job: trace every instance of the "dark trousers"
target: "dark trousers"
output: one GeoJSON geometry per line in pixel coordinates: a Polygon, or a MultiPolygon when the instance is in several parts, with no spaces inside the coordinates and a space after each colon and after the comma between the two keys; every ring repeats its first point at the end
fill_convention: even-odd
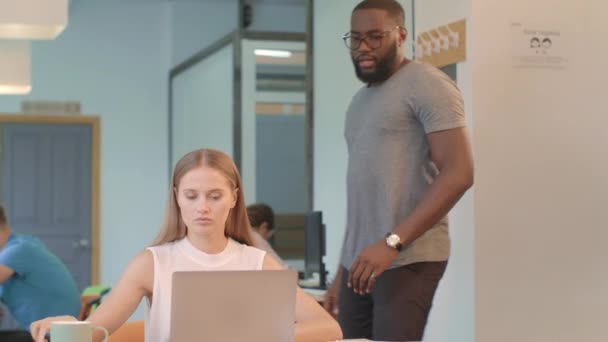
{"type": "Polygon", "coordinates": [[[0,341],[3,342],[33,342],[33,340],[29,332],[27,331],[22,331],[8,330],[4,331],[0,330],[0,341]]]}
{"type": "Polygon", "coordinates": [[[343,331],[344,338],[364,338],[383,341],[422,341],[424,330],[437,286],[445,271],[448,261],[444,262],[426,262],[416,263],[388,270],[381,274],[377,279],[372,293],[367,295],[360,295],[355,293],[346,285],[349,271],[344,268],[339,298],[339,307],[338,320],[343,331]]]}

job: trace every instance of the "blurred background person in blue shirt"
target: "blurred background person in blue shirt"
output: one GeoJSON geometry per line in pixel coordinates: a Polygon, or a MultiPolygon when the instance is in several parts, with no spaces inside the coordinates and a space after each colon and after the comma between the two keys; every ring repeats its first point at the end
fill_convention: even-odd
{"type": "Polygon", "coordinates": [[[46,247],[38,238],[14,233],[10,227],[3,207],[0,204],[0,300],[24,331],[22,335],[17,332],[0,332],[0,341],[27,341],[32,339],[27,331],[32,322],[49,316],[66,315],[77,316],[80,310],[80,295],[74,279],[63,262],[46,247]]]}

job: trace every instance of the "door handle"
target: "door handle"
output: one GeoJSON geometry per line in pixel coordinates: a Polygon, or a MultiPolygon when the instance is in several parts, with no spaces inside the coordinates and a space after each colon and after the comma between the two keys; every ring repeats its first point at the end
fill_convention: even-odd
{"type": "Polygon", "coordinates": [[[77,241],[74,241],[73,243],[73,247],[74,249],[81,248],[89,248],[90,245],[89,240],[85,239],[81,239],[77,241]]]}

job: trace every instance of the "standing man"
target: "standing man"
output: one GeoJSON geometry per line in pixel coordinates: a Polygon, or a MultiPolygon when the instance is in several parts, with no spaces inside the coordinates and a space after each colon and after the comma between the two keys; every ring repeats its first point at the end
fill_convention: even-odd
{"type": "Polygon", "coordinates": [[[347,223],[340,264],[335,280],[326,295],[325,306],[331,312],[338,308],[338,316],[345,338],[368,338],[385,341],[421,340],[436,288],[444,273],[450,252],[447,213],[473,184],[473,162],[465,126],[465,116],[461,94],[451,79],[434,67],[406,59],[403,52],[407,34],[403,8],[396,0],[366,0],[355,6],[351,18],[351,30],[343,38],[350,51],[357,77],[365,84],[354,96],[346,114],[345,135],[348,148],[347,194],[347,223]]]}
{"type": "MultiPolygon", "coordinates": [[[[3,208],[0,204],[0,299],[7,307],[22,329],[29,329],[31,323],[46,317],[65,315],[77,316],[80,309],[80,296],[73,278],[67,268],[59,258],[48,250],[40,240],[34,237],[16,234],[10,228],[3,208]]],[[[29,332],[0,332],[0,341],[32,341],[29,332]]]]}

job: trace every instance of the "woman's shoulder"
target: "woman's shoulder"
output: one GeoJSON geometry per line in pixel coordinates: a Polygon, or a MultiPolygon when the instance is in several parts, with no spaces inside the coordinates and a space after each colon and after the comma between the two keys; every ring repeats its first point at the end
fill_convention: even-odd
{"type": "Polygon", "coordinates": [[[250,265],[245,268],[261,269],[266,253],[265,251],[249,245],[245,244],[232,240],[234,245],[239,252],[238,254],[240,258],[240,263],[250,265]]]}
{"type": "Polygon", "coordinates": [[[244,244],[239,244],[241,245],[244,252],[247,253],[254,254],[262,256],[266,254],[266,251],[257,247],[244,244]]]}
{"type": "Polygon", "coordinates": [[[183,239],[182,240],[178,240],[170,242],[167,242],[157,245],[150,246],[145,249],[145,252],[149,253],[152,259],[155,264],[161,263],[164,264],[175,258],[178,253],[176,253],[179,246],[183,239]]]}
{"type": "Polygon", "coordinates": [[[159,251],[170,250],[174,248],[184,239],[180,239],[175,241],[162,243],[163,244],[154,245],[146,247],[146,251],[147,250],[153,253],[159,251]]]}
{"type": "Polygon", "coordinates": [[[246,243],[240,242],[234,239],[235,238],[230,238],[229,240],[231,245],[231,249],[235,250],[239,249],[242,251],[246,251],[250,253],[257,253],[260,251],[264,252],[263,251],[263,250],[256,246],[256,240],[252,241],[252,245],[250,245],[246,243]]]}
{"type": "Polygon", "coordinates": [[[154,257],[152,252],[146,249],[135,256],[131,261],[127,267],[127,273],[145,274],[154,269],[154,257]]]}

